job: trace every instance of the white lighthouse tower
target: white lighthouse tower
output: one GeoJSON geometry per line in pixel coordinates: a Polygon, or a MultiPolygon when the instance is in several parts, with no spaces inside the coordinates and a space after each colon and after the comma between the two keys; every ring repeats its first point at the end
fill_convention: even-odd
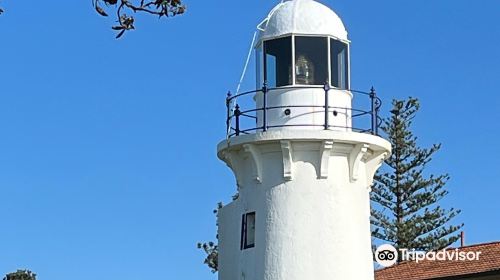
{"type": "Polygon", "coordinates": [[[377,135],[379,102],[374,92],[365,93],[352,90],[350,86],[349,55],[349,42],[343,22],[331,9],[313,0],[293,0],[280,3],[259,26],[260,32],[255,48],[257,63],[257,90],[227,97],[228,117],[228,136],[218,146],[218,155],[233,171],[237,180],[238,195],[231,203],[220,209],[218,216],[219,258],[219,280],[374,280],[371,246],[369,193],[374,174],[390,151],[390,143],[377,135]],[[356,108],[353,104],[362,104],[363,99],[367,101],[366,108],[356,108]]]}

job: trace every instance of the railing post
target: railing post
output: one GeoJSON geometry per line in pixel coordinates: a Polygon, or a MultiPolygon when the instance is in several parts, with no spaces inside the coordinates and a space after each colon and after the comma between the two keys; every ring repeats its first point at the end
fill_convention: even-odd
{"type": "Polygon", "coordinates": [[[231,97],[231,93],[229,90],[226,97],[226,107],[227,111],[226,126],[226,133],[228,137],[230,133],[230,121],[231,115],[230,109],[231,97]]]}
{"type": "Polygon", "coordinates": [[[378,116],[377,112],[378,110],[377,105],[377,101],[376,92],[374,88],[375,87],[372,87],[370,92],[371,104],[371,130],[372,134],[377,135],[378,133],[378,127],[377,122],[378,116]]]}
{"type": "Polygon", "coordinates": [[[240,132],[240,117],[241,113],[240,108],[238,104],[236,104],[234,112],[235,120],[235,130],[236,136],[239,136],[240,132]]]}
{"type": "Polygon", "coordinates": [[[330,87],[328,83],[325,83],[324,88],[325,93],[324,100],[324,109],[325,107],[324,116],[324,129],[327,130],[329,129],[329,93],[330,87]]]}
{"type": "Polygon", "coordinates": [[[263,126],[262,128],[264,132],[267,131],[267,91],[268,93],[267,83],[264,83],[262,90],[263,94],[263,114],[263,126]]]}

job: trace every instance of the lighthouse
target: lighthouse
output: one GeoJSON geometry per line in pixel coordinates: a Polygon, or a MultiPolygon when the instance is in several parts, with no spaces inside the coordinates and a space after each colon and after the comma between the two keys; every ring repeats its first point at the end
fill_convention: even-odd
{"type": "Polygon", "coordinates": [[[370,190],[375,172],[391,152],[390,143],[378,135],[380,101],[374,90],[365,92],[352,89],[350,82],[350,43],[343,22],[330,8],[313,0],[293,0],[279,3],[258,26],[259,31],[254,47],[256,62],[256,89],[227,96],[227,138],[218,144],[217,155],[233,171],[237,185],[237,194],[232,201],[218,211],[219,265],[219,280],[374,280],[374,271],[371,247],[370,214],[370,190]]]}

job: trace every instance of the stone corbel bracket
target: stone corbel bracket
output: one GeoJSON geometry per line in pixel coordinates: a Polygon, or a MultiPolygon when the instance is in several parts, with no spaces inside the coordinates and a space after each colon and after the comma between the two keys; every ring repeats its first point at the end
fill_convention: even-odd
{"type": "Polygon", "coordinates": [[[349,155],[349,165],[350,181],[353,182],[357,181],[359,177],[360,165],[361,162],[368,151],[369,145],[367,144],[357,144],[353,149],[349,155]]]}
{"type": "Polygon", "coordinates": [[[375,172],[380,168],[384,161],[389,155],[389,153],[382,151],[378,151],[380,152],[375,152],[366,162],[366,167],[367,177],[368,181],[367,182],[370,189],[371,191],[371,187],[373,183],[375,172]]]}
{"type": "Polygon", "coordinates": [[[292,145],[290,141],[284,141],[286,140],[280,141],[280,143],[282,152],[283,172],[283,177],[286,181],[290,181],[293,180],[293,171],[292,150],[292,145]]]}
{"type": "Polygon", "coordinates": [[[252,176],[258,183],[262,183],[262,162],[260,154],[260,152],[256,146],[257,145],[251,144],[244,144],[243,147],[244,151],[248,153],[250,156],[252,163],[254,172],[252,176]]]}
{"type": "Polygon", "coordinates": [[[324,179],[328,178],[329,168],[329,164],[330,160],[331,152],[333,148],[333,141],[329,140],[326,140],[322,142],[320,152],[320,164],[319,177],[320,179],[324,179]]]}
{"type": "Polygon", "coordinates": [[[222,158],[223,160],[226,164],[233,172],[235,175],[238,190],[240,189],[242,181],[241,183],[241,181],[240,176],[237,176],[237,168],[235,167],[236,163],[236,161],[233,157],[232,153],[227,151],[223,151],[222,154],[222,158]]]}

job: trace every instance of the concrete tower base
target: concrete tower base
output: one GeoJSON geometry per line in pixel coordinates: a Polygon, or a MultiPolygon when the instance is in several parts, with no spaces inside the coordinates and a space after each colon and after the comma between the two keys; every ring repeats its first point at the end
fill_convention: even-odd
{"type": "Polygon", "coordinates": [[[369,193],[374,174],[391,151],[390,143],[380,137],[362,133],[332,131],[290,130],[279,130],[234,137],[221,142],[218,146],[218,155],[233,171],[237,181],[239,198],[221,209],[218,216],[219,232],[219,280],[303,280],[307,279],[322,280],[374,280],[371,246],[369,193]],[[242,245],[243,237],[242,220],[245,214],[255,212],[255,220],[254,229],[254,247],[245,249],[242,245]]]}

